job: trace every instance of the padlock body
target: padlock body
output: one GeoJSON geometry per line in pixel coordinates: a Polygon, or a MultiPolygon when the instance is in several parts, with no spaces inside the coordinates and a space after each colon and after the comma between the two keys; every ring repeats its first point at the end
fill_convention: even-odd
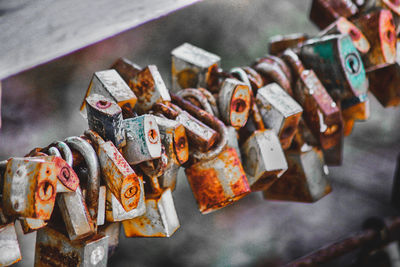
{"type": "Polygon", "coordinates": [[[400,79],[400,67],[398,63],[396,63],[383,68],[377,69],[373,71],[367,73],[369,80],[370,85],[369,89],[381,104],[382,106],[387,107],[396,106],[400,105],[400,85],[399,87],[400,79]]]}
{"type": "Polygon", "coordinates": [[[315,24],[321,29],[326,27],[340,17],[344,17],[347,18],[354,15],[358,12],[358,8],[352,1],[344,0],[313,0],[310,12],[310,20],[315,24]]]}
{"type": "Polygon", "coordinates": [[[19,245],[15,228],[14,223],[10,223],[10,224],[0,226],[0,266],[8,266],[14,264],[22,259],[19,245]]]}

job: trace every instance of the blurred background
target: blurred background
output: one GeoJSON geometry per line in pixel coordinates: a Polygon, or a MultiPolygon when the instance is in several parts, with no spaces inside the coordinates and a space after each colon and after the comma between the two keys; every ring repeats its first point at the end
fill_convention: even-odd
{"type": "MultiPolygon", "coordinates": [[[[353,134],[345,140],[344,165],[329,169],[333,192],[314,204],[264,201],[260,193],[255,193],[226,208],[208,215],[201,215],[183,172],[180,173],[177,188],[173,195],[181,227],[170,239],[142,238],[128,239],[121,233],[120,245],[116,253],[109,261],[109,266],[275,266],[287,262],[360,229],[362,222],[370,216],[385,216],[399,214],[389,204],[396,158],[400,150],[400,108],[384,108],[370,95],[371,115],[369,121],[356,123],[353,134]]],[[[142,66],[153,64],[157,65],[167,85],[170,84],[170,51],[184,42],[188,42],[221,56],[223,69],[249,64],[256,58],[266,54],[268,39],[274,35],[301,32],[316,33],[318,29],[307,19],[312,0],[229,0],[214,0],[201,2],[58,59],[4,80],[3,85],[2,108],[3,125],[0,131],[0,161],[12,156],[22,156],[35,147],[47,145],[55,140],[61,140],[72,135],[80,135],[87,127],[86,121],[79,115],[79,108],[93,72],[106,69],[119,57],[125,57],[142,66]]],[[[19,236],[23,258],[16,266],[33,266],[35,234],[22,235],[19,228],[19,236]]],[[[345,257],[325,266],[344,266],[351,261],[351,257],[345,257]]]]}

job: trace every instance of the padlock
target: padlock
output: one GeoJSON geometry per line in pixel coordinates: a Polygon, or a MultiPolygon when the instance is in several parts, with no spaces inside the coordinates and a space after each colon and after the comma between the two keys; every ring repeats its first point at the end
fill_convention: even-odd
{"type": "Polygon", "coordinates": [[[183,125],[189,142],[190,147],[197,149],[201,151],[206,151],[212,147],[215,143],[218,137],[218,133],[213,129],[206,125],[184,110],[175,105],[171,104],[168,106],[159,103],[154,106],[154,110],[157,112],[162,114],[168,118],[173,119],[183,125]]]}
{"type": "Polygon", "coordinates": [[[263,83],[266,85],[274,82],[278,84],[291,96],[293,96],[291,85],[291,73],[289,69],[283,61],[277,57],[270,55],[268,55],[258,60],[252,67],[261,75],[263,79],[263,83]]]}
{"type": "Polygon", "coordinates": [[[127,162],[131,165],[134,165],[144,161],[152,160],[161,156],[161,140],[158,126],[153,116],[151,115],[144,115],[136,117],[127,119],[122,122],[125,129],[127,142],[126,146],[122,148],[122,153],[127,162]]]}
{"type": "Polygon", "coordinates": [[[14,223],[8,223],[10,224],[0,226],[0,266],[8,266],[18,262],[22,259],[19,245],[15,228],[14,223]]]}
{"type": "Polygon", "coordinates": [[[340,17],[348,18],[358,13],[358,9],[356,5],[352,1],[346,0],[313,0],[310,12],[310,20],[317,26],[321,29],[326,27],[340,17]]]}
{"type": "Polygon", "coordinates": [[[348,35],[330,35],[317,39],[311,39],[302,45],[300,53],[300,57],[306,68],[313,69],[317,76],[333,99],[341,100],[359,96],[367,92],[368,84],[363,63],[360,56],[351,39],[348,35]]]}
{"type": "Polygon", "coordinates": [[[59,232],[56,230],[49,227],[44,227],[37,232],[35,251],[35,260],[34,267],[65,266],[78,266],[82,267],[95,266],[107,266],[108,252],[108,237],[100,234],[93,235],[82,240],[76,241],[71,241],[64,234],[59,232]]]}
{"type": "Polygon", "coordinates": [[[5,214],[9,216],[25,217],[46,220],[50,218],[55,202],[57,181],[55,164],[42,158],[12,158],[8,160],[4,178],[3,197],[2,201],[5,214]]]}
{"type": "Polygon", "coordinates": [[[271,55],[275,55],[277,56],[279,55],[287,49],[290,48],[295,48],[302,44],[304,42],[309,38],[306,33],[293,33],[295,34],[280,35],[276,35],[270,38],[269,41],[268,46],[268,50],[271,55]]]}
{"type": "MultiPolygon", "coordinates": [[[[20,223],[24,234],[27,234],[38,230],[46,226],[47,224],[47,222],[43,220],[39,219],[27,218],[19,218],[20,223]]],[[[1,267],[1,263],[0,265],[1,267]]]]}
{"type": "Polygon", "coordinates": [[[136,208],[143,192],[141,191],[142,185],[142,180],[136,174],[112,142],[109,141],[105,142],[95,131],[87,130],[84,134],[90,138],[95,149],[99,160],[100,165],[101,175],[108,189],[111,191],[127,212],[136,208]]]}
{"type": "Polygon", "coordinates": [[[130,84],[131,79],[137,75],[142,69],[140,66],[136,64],[125,58],[119,58],[111,67],[111,69],[115,69],[128,85],[130,84]]]}
{"type": "Polygon", "coordinates": [[[256,102],[264,123],[267,128],[273,130],[278,136],[283,149],[286,150],[290,145],[295,133],[303,111],[302,107],[276,83],[272,83],[259,89],[256,96],[256,102]]]}
{"type": "Polygon", "coordinates": [[[218,102],[219,112],[223,121],[228,125],[230,125],[238,129],[239,128],[243,127],[246,123],[249,115],[250,107],[251,88],[246,84],[236,79],[226,78],[221,87],[218,97],[218,102]]]}
{"type": "Polygon", "coordinates": [[[367,54],[363,55],[363,62],[367,71],[371,71],[375,69],[380,68],[386,65],[395,63],[396,57],[396,32],[392,13],[388,10],[384,9],[374,9],[353,20],[353,23],[363,32],[370,43],[371,47],[370,51],[367,54]]]}
{"type": "Polygon", "coordinates": [[[175,208],[170,188],[166,188],[159,197],[152,199],[146,197],[145,203],[146,205],[146,212],[141,216],[128,220],[122,221],[123,226],[126,237],[170,237],[180,226],[179,220],[175,208]]]}
{"type": "MultiPolygon", "coordinates": [[[[143,181],[140,185],[140,190],[141,192],[139,200],[137,204],[136,208],[133,209],[127,212],[120,203],[111,191],[107,189],[106,198],[106,220],[109,222],[116,222],[131,219],[142,215],[146,212],[145,197],[143,183],[143,181]]],[[[143,179],[140,177],[141,181],[143,179]]]]}
{"type": "Polygon", "coordinates": [[[172,92],[176,92],[182,89],[189,88],[195,88],[200,87],[209,88],[210,83],[212,83],[212,71],[220,65],[220,57],[188,43],[185,43],[171,51],[172,59],[172,66],[171,70],[172,74],[172,92]]]}
{"type": "Polygon", "coordinates": [[[370,48],[370,44],[368,40],[361,30],[350,21],[343,17],[339,17],[338,19],[328,26],[316,36],[320,37],[332,34],[348,34],[351,38],[354,45],[361,54],[364,54],[368,52],[370,48]]]}
{"type": "Polygon", "coordinates": [[[303,202],[315,202],[332,191],[328,179],[327,181],[328,169],[324,162],[324,159],[322,153],[318,148],[315,147],[306,151],[286,151],[286,158],[288,162],[288,170],[267,190],[263,192],[264,198],[268,200],[277,200],[303,202]]]}
{"type": "Polygon", "coordinates": [[[111,141],[116,147],[120,148],[126,145],[125,129],[122,126],[123,117],[121,108],[113,101],[101,95],[96,94],[92,94],[86,98],[86,105],[88,124],[90,129],[98,133],[101,137],[107,141],[111,141]]]}
{"type": "Polygon", "coordinates": [[[240,153],[239,141],[238,143],[239,136],[237,131],[234,127],[230,126],[227,126],[227,134],[228,132],[227,142],[226,146],[229,148],[234,148],[236,151],[241,162],[242,162],[241,151],[240,153]]]}
{"type": "Polygon", "coordinates": [[[133,116],[133,110],[137,101],[137,97],[135,95],[129,87],[117,72],[117,71],[113,69],[95,72],[88,88],[83,102],[80,109],[82,114],[85,119],[86,117],[86,104],[85,100],[89,95],[94,94],[98,94],[102,95],[111,100],[115,101],[121,108],[124,116],[129,117],[133,116]]]}
{"type": "Polygon", "coordinates": [[[167,89],[161,76],[156,66],[154,65],[149,65],[138,73],[136,76],[130,79],[129,86],[138,98],[135,109],[139,114],[143,114],[148,112],[152,107],[156,103],[170,102],[171,100],[168,89],[167,89]]]}
{"type": "Polygon", "coordinates": [[[381,104],[381,105],[385,107],[396,106],[400,105],[400,89],[399,85],[400,81],[400,65],[396,61],[396,63],[383,68],[377,69],[373,71],[367,73],[368,78],[370,83],[369,89],[381,104]]]}
{"type": "Polygon", "coordinates": [[[226,148],[227,138],[228,133],[225,125],[215,117],[193,105],[187,101],[174,94],[171,93],[172,101],[192,114],[195,115],[203,122],[217,130],[220,135],[218,142],[212,149],[206,152],[193,151],[192,155],[196,163],[193,164],[185,169],[185,172],[193,193],[197,201],[200,212],[204,214],[211,212],[226,206],[242,198],[251,192],[243,168],[236,151],[234,148],[226,148]]]}
{"type": "Polygon", "coordinates": [[[111,223],[108,223],[98,228],[99,235],[100,234],[108,237],[108,258],[110,258],[115,252],[116,251],[119,244],[119,239],[121,224],[120,222],[115,222],[111,223]]]}
{"type": "Polygon", "coordinates": [[[373,2],[375,2],[375,6],[390,10],[392,12],[395,28],[396,26],[396,34],[398,35],[400,31],[400,2],[396,0],[377,0],[373,2]]]}
{"type": "MultiPolygon", "coordinates": [[[[105,224],[106,216],[106,194],[107,190],[106,186],[102,185],[99,188],[99,195],[98,200],[97,215],[96,226],[100,226],[105,224]]],[[[85,200],[87,195],[87,190],[84,188],[82,191],[82,193],[85,200]]]]}
{"type": "MultiPolygon", "coordinates": [[[[74,136],[75,137],[69,137],[65,139],[65,143],[70,146],[71,149],[76,150],[79,154],[83,156],[85,162],[87,167],[87,193],[85,198],[88,210],[96,230],[97,228],[98,212],[99,202],[100,174],[100,168],[97,155],[95,151],[91,145],[86,141],[83,138],[74,136]]],[[[68,214],[63,214],[64,221],[68,219],[68,214]]],[[[69,203],[65,205],[69,205],[73,203],[69,203]]]]}
{"type": "Polygon", "coordinates": [[[303,117],[309,128],[315,137],[319,142],[323,149],[327,149],[334,146],[339,143],[341,138],[343,138],[343,124],[341,116],[341,111],[324,87],[316,75],[313,70],[306,70],[298,56],[291,50],[285,50],[282,57],[290,66],[297,79],[297,81],[294,87],[294,97],[303,108],[303,117]]]}

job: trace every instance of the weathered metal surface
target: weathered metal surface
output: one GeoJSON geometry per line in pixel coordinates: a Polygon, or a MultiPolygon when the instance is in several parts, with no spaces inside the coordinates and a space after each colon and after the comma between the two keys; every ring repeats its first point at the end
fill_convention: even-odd
{"type": "Polygon", "coordinates": [[[234,79],[228,78],[223,83],[220,90],[218,100],[219,113],[221,114],[221,117],[226,124],[234,127],[239,128],[243,127],[246,123],[249,115],[251,99],[251,94],[249,86],[239,81],[234,79]]]}
{"type": "Polygon", "coordinates": [[[85,131],[85,135],[89,137],[95,144],[95,147],[100,165],[101,175],[107,187],[114,195],[126,211],[129,211],[137,207],[141,194],[145,194],[141,190],[141,180],[115,146],[110,141],[104,142],[101,137],[92,131],[85,131]]]}
{"type": "Polygon", "coordinates": [[[220,61],[220,57],[188,43],[185,43],[171,51],[172,59],[172,66],[171,70],[172,74],[172,86],[171,90],[174,92],[187,88],[194,88],[201,87],[208,88],[210,83],[212,70],[219,67],[220,61]]]}
{"type": "Polygon", "coordinates": [[[370,48],[370,44],[368,40],[361,30],[351,22],[345,18],[340,16],[337,20],[328,26],[322,31],[317,35],[320,37],[332,34],[348,34],[351,38],[353,42],[354,45],[361,54],[364,54],[368,52],[370,48]]]}
{"type": "Polygon", "coordinates": [[[280,35],[276,35],[270,38],[268,46],[269,52],[270,54],[275,55],[279,55],[289,48],[295,48],[302,44],[304,42],[309,38],[306,33],[293,33],[295,34],[280,35]]]}
{"type": "Polygon", "coordinates": [[[321,29],[326,27],[340,17],[344,17],[347,18],[352,16],[358,13],[358,9],[356,5],[352,1],[346,0],[313,0],[310,12],[310,20],[314,23],[321,29]]]}
{"type": "Polygon", "coordinates": [[[242,162],[241,152],[240,149],[238,139],[239,139],[239,135],[237,131],[234,127],[230,126],[228,126],[227,129],[228,134],[226,147],[229,148],[234,148],[236,151],[241,162],[242,162]]]}
{"type": "Polygon", "coordinates": [[[108,223],[98,228],[99,235],[100,234],[108,237],[108,257],[110,257],[114,254],[118,247],[119,243],[119,236],[120,232],[121,224],[120,222],[116,222],[112,223],[108,223]]]}
{"type": "Polygon", "coordinates": [[[300,119],[303,111],[302,107],[276,83],[272,83],[259,89],[256,96],[256,102],[266,127],[273,130],[278,136],[284,150],[289,148],[296,131],[300,119]]]}
{"type": "Polygon", "coordinates": [[[344,124],[344,135],[347,136],[351,133],[354,125],[354,121],[364,121],[368,119],[370,115],[370,110],[369,99],[367,95],[368,94],[364,94],[359,97],[354,97],[346,101],[342,101],[342,116],[344,124]]]}
{"type": "MultiPolygon", "coordinates": [[[[19,221],[23,230],[24,234],[27,234],[36,231],[41,228],[45,227],[47,224],[47,222],[43,220],[39,219],[27,218],[19,218],[19,221]]],[[[1,263],[0,266],[2,266],[1,263]]]]}
{"type": "Polygon", "coordinates": [[[133,79],[142,69],[140,66],[132,62],[125,58],[119,58],[111,67],[111,69],[115,69],[128,85],[130,84],[131,79],[133,79]]]}
{"type": "Polygon", "coordinates": [[[370,51],[367,54],[363,55],[363,62],[367,71],[370,71],[374,69],[379,68],[385,65],[394,63],[396,58],[396,31],[392,14],[389,10],[383,9],[376,9],[368,12],[353,20],[353,23],[363,32],[370,43],[371,47],[370,51]]]}
{"type": "Polygon", "coordinates": [[[140,190],[141,194],[138,202],[136,208],[129,210],[131,211],[126,211],[117,199],[114,194],[112,194],[110,190],[107,190],[106,201],[106,220],[109,222],[116,222],[131,219],[140,216],[144,214],[146,210],[145,201],[143,182],[140,176],[141,183],[140,184],[140,190]]]}
{"type": "Polygon", "coordinates": [[[283,65],[281,61],[277,62],[275,56],[273,59],[272,56],[267,56],[258,60],[256,64],[252,67],[261,75],[263,79],[263,83],[266,85],[270,83],[276,83],[280,85],[288,94],[292,96],[293,94],[291,86],[291,82],[290,77],[286,76],[291,72],[287,70],[285,71],[282,67],[283,65]],[[278,63],[281,62],[281,64],[278,63]]]}
{"type": "Polygon", "coordinates": [[[19,245],[15,228],[14,223],[11,223],[6,225],[0,226],[0,266],[8,266],[13,264],[21,260],[22,259],[19,245]]]}
{"type": "Polygon", "coordinates": [[[161,196],[155,199],[145,199],[146,207],[146,213],[139,217],[130,220],[126,220],[122,222],[125,234],[128,237],[170,237],[180,226],[179,220],[175,208],[170,188],[166,188],[163,192],[161,196]]]}
{"type": "Polygon", "coordinates": [[[12,158],[8,160],[4,178],[3,196],[2,201],[5,214],[9,216],[26,217],[46,220],[50,219],[51,214],[54,207],[55,201],[57,181],[57,172],[54,163],[42,158],[12,158]]]}
{"type": "Polygon", "coordinates": [[[391,204],[397,208],[398,209],[400,209],[400,152],[397,158],[396,168],[393,179],[392,191],[391,200],[391,204]]]}
{"type": "Polygon", "coordinates": [[[56,170],[56,175],[58,180],[57,183],[57,193],[60,192],[66,192],[75,191],[76,189],[79,185],[79,179],[77,175],[73,169],[65,160],[60,157],[56,156],[50,156],[44,158],[49,161],[54,162],[56,170]],[[62,186],[62,190],[58,189],[62,186]]]}
{"type": "Polygon", "coordinates": [[[75,240],[84,238],[95,233],[95,228],[84,198],[83,194],[80,187],[78,187],[75,192],[65,193],[61,193],[57,195],[57,204],[61,213],[68,235],[70,240],[75,240]]]}
{"type": "Polygon", "coordinates": [[[126,140],[125,131],[122,125],[123,118],[122,113],[122,109],[113,101],[103,96],[96,94],[92,94],[85,99],[86,103],[87,117],[89,128],[90,129],[96,132],[104,139],[113,143],[119,148],[120,148],[126,145],[126,140]]]}
{"type": "Polygon", "coordinates": [[[179,165],[172,161],[169,161],[162,175],[158,177],[158,181],[161,188],[169,188],[173,191],[174,191],[176,186],[178,174],[179,168],[180,170],[180,165],[179,165]]]}
{"type": "Polygon", "coordinates": [[[297,100],[303,108],[304,112],[304,118],[308,126],[315,137],[319,142],[323,149],[328,149],[338,144],[343,137],[343,125],[341,111],[312,70],[304,70],[301,74],[294,91],[297,100]]]}
{"type": "Polygon", "coordinates": [[[107,70],[95,72],[90,83],[85,96],[84,100],[80,109],[82,114],[86,119],[86,104],[85,100],[89,95],[93,94],[97,94],[102,95],[116,102],[120,106],[123,111],[128,117],[133,115],[133,110],[137,101],[137,97],[135,95],[129,87],[117,72],[116,70],[112,69],[107,70]]]}
{"type": "Polygon", "coordinates": [[[305,152],[298,152],[288,151],[286,154],[288,165],[288,169],[268,190],[264,191],[264,198],[268,200],[280,200],[302,202],[314,202],[331,192],[331,188],[327,179],[328,169],[325,164],[321,151],[315,147],[305,152]]]}
{"type": "Polygon", "coordinates": [[[80,137],[68,137],[65,141],[71,148],[79,152],[79,153],[83,158],[86,164],[88,171],[87,193],[85,198],[86,200],[87,207],[93,221],[97,223],[97,216],[99,195],[100,181],[100,168],[97,155],[92,146],[86,141],[80,137]]]}
{"type": "MultiPolygon", "coordinates": [[[[343,161],[343,157],[344,149],[343,144],[344,146],[344,138],[340,138],[341,142],[336,145],[335,146],[328,149],[323,149],[322,151],[324,156],[325,164],[329,166],[341,166],[343,161]]],[[[344,127],[346,128],[346,124],[344,127]]]]}
{"type": "Polygon", "coordinates": [[[242,68],[247,74],[253,93],[254,94],[258,92],[256,91],[264,85],[264,83],[262,77],[259,73],[252,68],[250,67],[242,67],[242,68]]]}
{"type": "Polygon", "coordinates": [[[209,113],[215,115],[214,110],[211,105],[208,101],[208,99],[203,93],[203,92],[197,89],[191,88],[187,88],[177,92],[176,94],[191,102],[193,104],[203,109],[209,113]]]}
{"type": "Polygon", "coordinates": [[[122,153],[124,157],[129,164],[134,165],[144,161],[150,160],[161,157],[161,139],[158,126],[153,116],[151,115],[143,115],[138,117],[126,119],[122,122],[125,129],[127,141],[127,145],[122,148],[122,153]]]}
{"type": "Polygon", "coordinates": [[[37,232],[35,251],[35,267],[64,266],[81,266],[79,267],[107,266],[108,252],[108,236],[97,234],[78,241],[71,241],[63,234],[49,227],[44,227],[37,232]]]}
{"type": "Polygon", "coordinates": [[[141,71],[134,77],[129,80],[129,86],[137,97],[137,101],[135,109],[140,115],[149,111],[155,103],[169,102],[171,100],[168,89],[166,87],[160,73],[155,65],[149,65],[141,71]]]}
{"type": "Polygon", "coordinates": [[[331,96],[336,100],[336,98],[342,100],[356,96],[357,97],[367,92],[368,85],[363,62],[349,35],[330,35],[317,39],[312,39],[303,44],[300,53],[300,57],[306,68],[313,69],[316,74],[331,96]]]}
{"type": "Polygon", "coordinates": [[[244,171],[235,149],[231,148],[226,148],[217,156],[211,159],[198,162],[185,169],[186,175],[198,205],[200,211],[204,214],[220,209],[242,198],[250,193],[250,188],[244,171]]]}
{"type": "Polygon", "coordinates": [[[377,69],[373,71],[367,73],[368,78],[370,84],[369,89],[383,106],[386,107],[396,106],[400,105],[400,65],[396,61],[396,63],[383,68],[377,69]]]}
{"type": "Polygon", "coordinates": [[[260,130],[254,132],[241,147],[241,151],[243,156],[243,167],[246,173],[249,184],[252,191],[258,191],[265,190],[270,186],[287,170],[288,166],[279,139],[273,130],[260,130]]]}
{"type": "Polygon", "coordinates": [[[219,111],[218,109],[217,100],[215,96],[208,90],[204,88],[200,87],[196,89],[201,92],[203,96],[207,98],[207,100],[211,107],[213,112],[210,114],[212,114],[217,117],[220,117],[219,111]]]}
{"type": "Polygon", "coordinates": [[[166,153],[170,161],[176,162],[174,164],[182,165],[188,160],[189,156],[189,147],[188,140],[186,134],[185,128],[183,125],[176,121],[161,117],[155,116],[156,122],[159,128],[161,139],[162,144],[165,148],[166,153]]]}

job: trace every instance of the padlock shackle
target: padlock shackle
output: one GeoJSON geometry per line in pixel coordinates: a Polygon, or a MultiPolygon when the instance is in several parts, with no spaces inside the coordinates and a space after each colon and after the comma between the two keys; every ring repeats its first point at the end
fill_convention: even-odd
{"type": "Polygon", "coordinates": [[[73,149],[79,152],[83,157],[86,163],[88,170],[88,185],[86,197],[87,206],[90,214],[94,222],[97,222],[97,212],[99,195],[100,183],[100,167],[97,155],[95,151],[91,145],[81,137],[73,136],[65,139],[65,143],[73,149]]]}
{"type": "Polygon", "coordinates": [[[202,92],[196,89],[192,88],[188,88],[178,91],[176,94],[181,97],[189,101],[189,100],[185,98],[193,98],[199,102],[201,106],[202,110],[203,109],[214,116],[215,116],[214,111],[211,106],[207,99],[203,94],[202,92]]]}
{"type": "Polygon", "coordinates": [[[210,127],[217,131],[220,135],[219,139],[212,149],[205,153],[195,150],[192,155],[195,159],[200,160],[205,160],[210,159],[220,154],[225,147],[227,143],[228,131],[224,123],[217,118],[211,114],[199,108],[188,101],[173,93],[170,93],[172,101],[176,103],[179,107],[184,109],[192,115],[210,127]]]}
{"type": "Polygon", "coordinates": [[[233,76],[238,75],[239,78],[238,79],[244,83],[251,89],[252,87],[249,79],[247,74],[242,68],[238,67],[235,67],[231,69],[230,72],[233,76]]]}
{"type": "MultiPolygon", "coordinates": [[[[299,56],[291,49],[287,49],[282,53],[281,57],[289,66],[294,76],[296,80],[305,69],[305,67],[302,62],[299,56]]],[[[294,83],[296,81],[293,81],[293,85],[294,83]]]]}
{"type": "Polygon", "coordinates": [[[253,93],[255,94],[259,88],[261,88],[264,84],[263,80],[261,76],[257,71],[250,67],[246,66],[241,68],[245,71],[250,82],[253,93]]]}
{"type": "Polygon", "coordinates": [[[89,138],[90,141],[92,145],[95,149],[96,150],[98,150],[98,148],[100,145],[105,143],[104,139],[96,132],[92,130],[89,129],[84,132],[85,137],[89,138]]]}
{"type": "Polygon", "coordinates": [[[199,87],[200,88],[196,88],[207,98],[207,100],[211,107],[213,111],[214,116],[218,117],[219,119],[220,115],[217,103],[217,101],[213,94],[205,88],[199,87]]]}
{"type": "Polygon", "coordinates": [[[163,103],[157,103],[153,105],[152,109],[157,113],[162,114],[169,119],[174,120],[179,115],[179,111],[177,111],[171,106],[169,106],[163,103]]]}
{"type": "Polygon", "coordinates": [[[60,152],[57,148],[52,146],[52,148],[51,146],[48,150],[48,154],[51,155],[56,156],[62,158],[62,156],[60,152]]]}

